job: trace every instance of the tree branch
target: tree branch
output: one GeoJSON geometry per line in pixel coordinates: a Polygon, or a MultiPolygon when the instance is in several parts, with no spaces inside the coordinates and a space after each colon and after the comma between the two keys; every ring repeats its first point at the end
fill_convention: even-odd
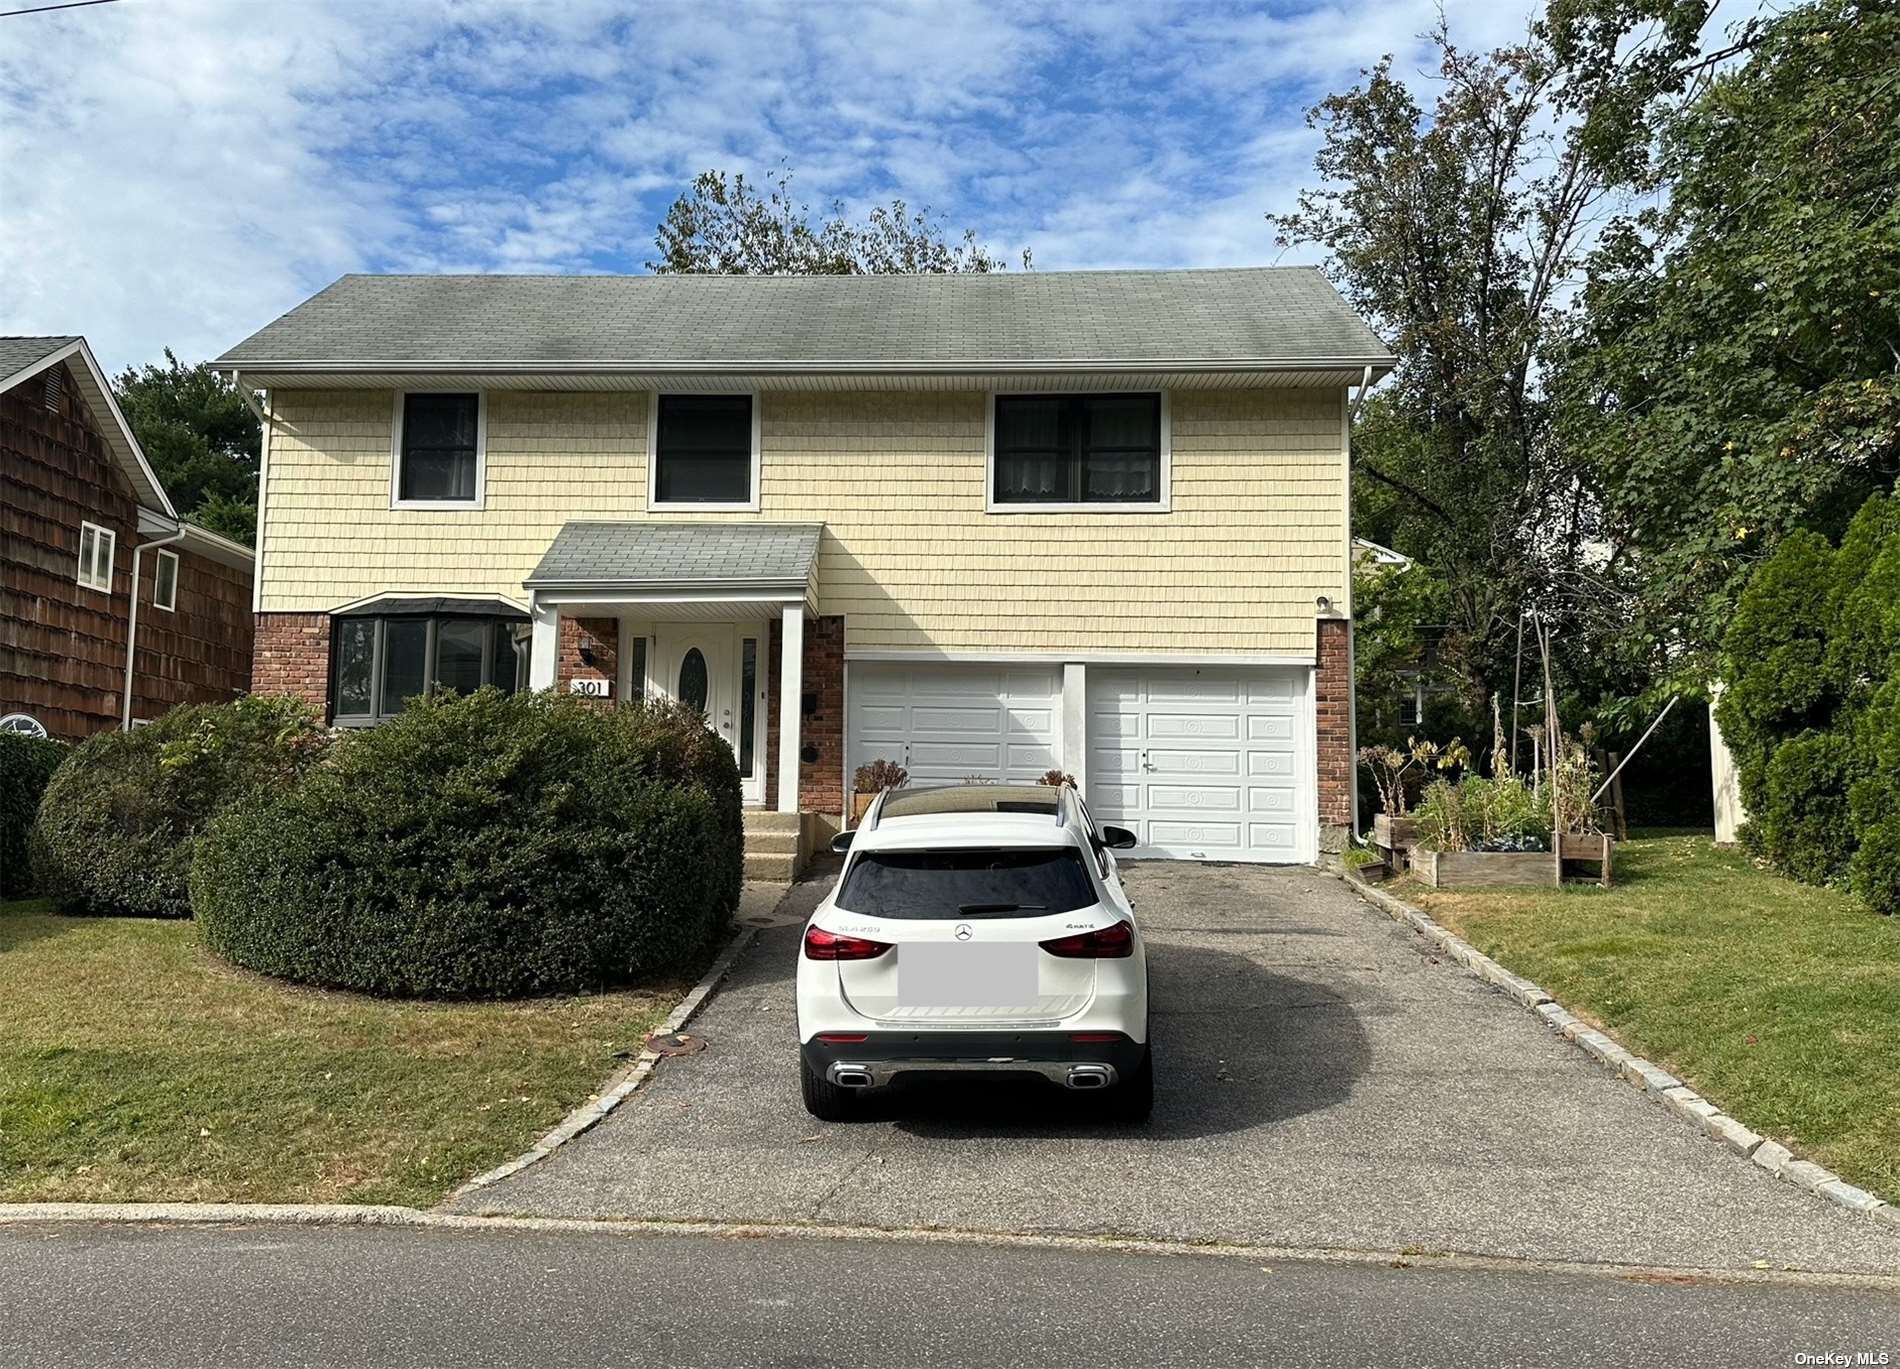
{"type": "Polygon", "coordinates": [[[1417,501],[1448,525],[1455,525],[1455,521],[1449,513],[1433,500],[1414,487],[1384,473],[1361,458],[1354,464],[1365,474],[1395,490],[1417,501]]]}

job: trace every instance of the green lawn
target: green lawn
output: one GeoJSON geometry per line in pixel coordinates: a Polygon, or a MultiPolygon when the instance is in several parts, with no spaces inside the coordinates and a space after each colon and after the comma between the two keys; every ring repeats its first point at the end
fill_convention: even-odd
{"type": "Polygon", "coordinates": [[[1705,835],[1652,835],[1617,846],[1615,888],[1575,885],[1554,889],[1435,891],[1407,881],[1394,889],[1488,954],[1541,985],[1574,1012],[1604,1027],[1629,1049],[1657,1061],[1751,1128],[1785,1143],[1890,1201],[1900,1202],[1900,919],[1879,916],[1845,894],[1805,886],[1756,868],[1740,852],[1717,850],[1705,835]]]}
{"type": "Polygon", "coordinates": [[[231,1200],[430,1204],[463,1180],[512,1156],[591,1094],[686,987],[509,1004],[406,1004],[292,987],[225,966],[201,946],[190,923],[59,917],[37,902],[0,903],[0,1200],[231,1200]]]}

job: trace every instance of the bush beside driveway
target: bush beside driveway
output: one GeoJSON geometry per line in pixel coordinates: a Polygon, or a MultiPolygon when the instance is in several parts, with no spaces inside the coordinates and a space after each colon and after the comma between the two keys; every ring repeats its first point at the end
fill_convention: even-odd
{"type": "Polygon", "coordinates": [[[1807,886],[1759,868],[1742,852],[1717,850],[1705,835],[1657,835],[1619,845],[1614,888],[1437,891],[1406,883],[1393,890],[1509,968],[1539,984],[1574,1013],[1611,1032],[1625,1047],[1657,1062],[1737,1119],[1895,1204],[1900,1199],[1900,919],[1876,915],[1845,892],[1807,886]]]}

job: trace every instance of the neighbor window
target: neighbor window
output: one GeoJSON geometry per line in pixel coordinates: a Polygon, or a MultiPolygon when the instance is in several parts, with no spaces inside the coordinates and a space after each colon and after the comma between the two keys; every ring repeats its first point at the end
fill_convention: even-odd
{"type": "Polygon", "coordinates": [[[175,612],[179,559],[176,553],[161,550],[157,554],[154,570],[153,604],[157,609],[175,612]]]}
{"type": "Polygon", "coordinates": [[[491,684],[508,694],[527,687],[531,631],[526,619],[467,616],[344,616],[333,619],[331,715],[339,725],[367,725],[398,714],[409,700],[433,689],[466,693],[491,684]]]}
{"type": "Polygon", "coordinates": [[[657,504],[736,505],[751,507],[755,498],[756,427],[753,395],[660,395],[657,402],[651,499],[657,504]]]}
{"type": "Polygon", "coordinates": [[[1092,395],[1005,395],[995,398],[992,504],[1164,504],[1164,425],[1162,396],[1149,393],[1092,395]]]}
{"type": "Polygon", "coordinates": [[[471,393],[412,393],[399,396],[396,420],[396,466],[393,492],[396,504],[430,506],[479,506],[482,497],[483,431],[480,395],[471,393]]]}
{"type": "Polygon", "coordinates": [[[112,531],[89,522],[82,522],[78,562],[77,581],[83,587],[110,593],[112,588],[112,577],[116,546],[116,534],[112,531]]]}

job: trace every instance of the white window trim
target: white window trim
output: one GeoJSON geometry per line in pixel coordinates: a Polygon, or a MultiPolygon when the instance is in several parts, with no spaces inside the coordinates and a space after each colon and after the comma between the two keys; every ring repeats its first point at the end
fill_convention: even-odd
{"type": "Polygon", "coordinates": [[[481,511],[485,506],[486,480],[486,428],[488,404],[486,391],[476,389],[477,407],[475,493],[473,500],[406,500],[400,497],[403,427],[406,398],[413,393],[468,393],[462,390],[440,392],[397,390],[394,396],[392,422],[390,504],[391,509],[454,511],[481,511]]]}
{"type": "Polygon", "coordinates": [[[647,506],[649,510],[677,510],[683,512],[759,512],[761,508],[762,432],[760,391],[755,388],[738,387],[729,390],[705,391],[705,395],[748,395],[751,403],[751,457],[749,481],[750,500],[741,502],[661,501],[657,496],[658,441],[658,417],[660,400],[665,395],[701,395],[699,391],[648,391],[649,406],[646,447],[647,465],[647,506]]]}
{"type": "Polygon", "coordinates": [[[178,592],[179,556],[175,552],[168,550],[157,551],[154,567],[154,577],[153,606],[157,609],[168,612],[175,612],[178,592]],[[165,602],[159,598],[160,577],[158,569],[169,561],[172,568],[171,592],[171,602],[165,602]]]}
{"type": "MultiPolygon", "coordinates": [[[[1159,499],[1150,502],[1096,501],[1054,503],[1044,502],[998,502],[995,497],[996,428],[995,422],[996,404],[998,398],[1021,395],[1068,396],[1093,394],[1088,391],[1054,390],[995,390],[985,393],[985,454],[984,489],[986,513],[1011,515],[1057,513],[1119,514],[1167,513],[1171,511],[1171,413],[1170,390],[1160,389],[1159,394],[1159,499]]],[[[1139,393],[1143,391],[1122,391],[1117,393],[1139,393]]]]}
{"type": "Polygon", "coordinates": [[[113,530],[88,521],[82,521],[80,539],[80,559],[76,576],[76,583],[84,588],[111,595],[116,558],[116,534],[113,530]],[[94,534],[94,548],[93,565],[89,566],[84,561],[84,539],[87,529],[94,534]],[[104,573],[102,578],[96,574],[103,553],[104,573]]]}

